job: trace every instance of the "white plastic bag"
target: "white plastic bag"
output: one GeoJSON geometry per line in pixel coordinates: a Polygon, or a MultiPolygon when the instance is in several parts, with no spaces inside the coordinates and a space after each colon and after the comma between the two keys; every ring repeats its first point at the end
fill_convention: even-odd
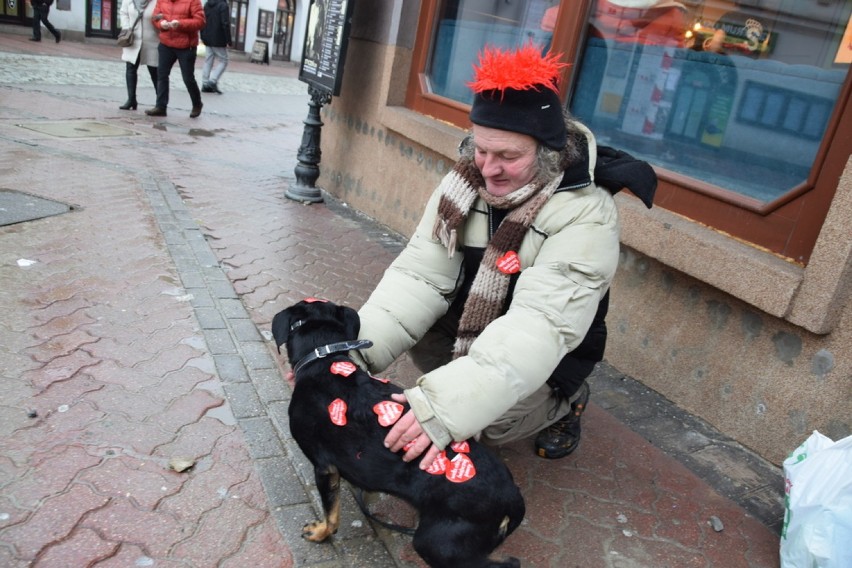
{"type": "Polygon", "coordinates": [[[836,442],[814,430],[812,435],[783,462],[786,498],[785,503],[786,509],[780,544],[781,568],[852,568],[852,435],[836,442]]]}

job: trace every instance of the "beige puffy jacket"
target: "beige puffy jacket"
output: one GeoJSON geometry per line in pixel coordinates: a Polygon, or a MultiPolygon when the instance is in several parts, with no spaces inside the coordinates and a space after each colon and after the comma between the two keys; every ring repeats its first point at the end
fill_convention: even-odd
{"type": "MultiPolygon", "coordinates": [[[[464,440],[482,431],[519,401],[542,387],[562,357],[582,341],[615,274],[619,255],[619,221],[615,203],[610,191],[593,184],[581,189],[557,191],[540,212],[518,250],[522,268],[507,313],[491,322],[473,343],[468,354],[420,377],[414,388],[405,390],[416,416],[430,439],[442,448],[451,440],[464,440]]],[[[428,202],[424,215],[409,243],[388,269],[361,311],[361,338],[373,340],[374,346],[360,353],[371,372],[380,373],[404,352],[411,348],[447,310],[460,283],[463,255],[458,253],[449,259],[445,247],[432,236],[439,195],[437,190],[428,202]]],[[[479,199],[460,234],[460,246],[486,247],[488,236],[486,205],[479,199]]],[[[589,141],[589,176],[593,176],[596,148],[592,134],[583,128],[589,141]]]]}

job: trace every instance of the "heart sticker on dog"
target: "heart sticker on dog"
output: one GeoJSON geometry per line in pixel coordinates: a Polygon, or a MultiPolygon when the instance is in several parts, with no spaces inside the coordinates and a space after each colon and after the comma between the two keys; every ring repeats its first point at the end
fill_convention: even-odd
{"type": "Polygon", "coordinates": [[[403,410],[403,405],[393,401],[382,401],[374,405],[373,410],[378,416],[378,421],[381,426],[389,426],[394,424],[401,417],[403,410]]]}
{"type": "Polygon", "coordinates": [[[330,373],[347,377],[356,371],[358,369],[354,363],[347,361],[339,361],[331,364],[330,369],[330,373]]]}
{"type": "Polygon", "coordinates": [[[425,470],[428,473],[435,475],[443,475],[446,473],[449,462],[446,456],[446,451],[441,451],[435,459],[429,468],[425,470]]]}
{"type": "Polygon", "coordinates": [[[465,454],[459,453],[450,462],[448,471],[445,473],[447,479],[456,483],[463,483],[473,478],[476,474],[476,470],[471,459],[465,454]]]}
{"type": "Polygon", "coordinates": [[[496,265],[499,271],[505,274],[513,274],[520,271],[520,261],[516,252],[512,251],[508,251],[496,261],[496,265]]]}
{"type": "Polygon", "coordinates": [[[329,301],[324,299],[312,297],[307,297],[309,298],[305,298],[304,302],[309,303],[319,302],[323,303],[327,303],[329,301]]]}
{"type": "Polygon", "coordinates": [[[339,398],[332,401],[328,407],[329,415],[332,423],[339,426],[343,426],[347,424],[347,420],[346,413],[348,408],[346,402],[339,398]]]}
{"type": "Polygon", "coordinates": [[[455,442],[450,445],[451,449],[457,453],[470,453],[470,448],[469,444],[466,440],[461,442],[455,442]]]}

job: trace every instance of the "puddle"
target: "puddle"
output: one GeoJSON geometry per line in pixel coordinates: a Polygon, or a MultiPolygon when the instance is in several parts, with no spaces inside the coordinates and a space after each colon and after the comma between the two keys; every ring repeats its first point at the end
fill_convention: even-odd
{"type": "Polygon", "coordinates": [[[65,121],[44,121],[18,124],[16,126],[60,138],[97,138],[123,136],[133,136],[137,134],[128,129],[97,121],[85,120],[69,120],[65,121]]]}
{"type": "Polygon", "coordinates": [[[194,137],[213,137],[215,133],[209,130],[197,128],[187,128],[182,126],[166,123],[155,123],[152,128],[162,131],[183,134],[184,134],[194,137]]]}

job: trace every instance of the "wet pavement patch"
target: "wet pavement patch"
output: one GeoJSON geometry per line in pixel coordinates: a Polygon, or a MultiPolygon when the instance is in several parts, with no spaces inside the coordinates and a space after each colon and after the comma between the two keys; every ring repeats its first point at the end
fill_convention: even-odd
{"type": "Polygon", "coordinates": [[[70,121],[43,121],[18,124],[17,126],[52,136],[63,138],[91,138],[132,136],[138,134],[131,130],[102,122],[94,121],[68,120],[70,121]]]}
{"type": "Polygon", "coordinates": [[[163,122],[154,124],[153,128],[160,131],[177,133],[186,134],[193,137],[213,137],[214,133],[213,131],[197,128],[188,128],[163,122]]]}
{"type": "Polygon", "coordinates": [[[0,226],[4,226],[66,213],[75,208],[70,205],[32,195],[12,189],[0,188],[0,226]]]}

